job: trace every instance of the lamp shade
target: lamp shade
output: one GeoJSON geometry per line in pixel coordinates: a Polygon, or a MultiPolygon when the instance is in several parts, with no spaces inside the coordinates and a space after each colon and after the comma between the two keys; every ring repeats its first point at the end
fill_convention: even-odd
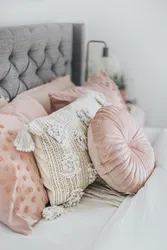
{"type": "Polygon", "coordinates": [[[90,66],[89,57],[89,48],[91,43],[95,43],[104,45],[103,46],[102,55],[102,57],[107,58],[109,53],[109,48],[107,46],[106,42],[101,40],[92,40],[88,42],[87,45],[86,60],[85,76],[85,80],[87,80],[89,75],[91,74],[90,66]]]}
{"type": "Polygon", "coordinates": [[[111,55],[113,56],[106,58],[108,57],[105,57],[101,58],[101,63],[102,61],[103,68],[109,76],[120,75],[121,73],[121,67],[119,62],[116,56],[115,55],[111,55]]]}
{"type": "Polygon", "coordinates": [[[112,57],[104,57],[94,60],[90,60],[89,65],[89,77],[99,70],[104,69],[107,74],[111,77],[115,75],[119,76],[120,75],[122,74],[121,69],[120,63],[115,55],[110,56],[112,57]]]}
{"type": "Polygon", "coordinates": [[[108,47],[104,47],[103,50],[103,51],[102,57],[106,57],[105,58],[109,56],[109,51],[108,47]]]}

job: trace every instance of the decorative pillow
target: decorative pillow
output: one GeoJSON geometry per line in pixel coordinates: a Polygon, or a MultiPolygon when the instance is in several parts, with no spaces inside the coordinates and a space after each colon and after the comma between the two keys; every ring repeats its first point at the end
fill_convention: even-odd
{"type": "Polygon", "coordinates": [[[57,91],[61,91],[69,89],[73,87],[74,87],[74,85],[70,80],[70,76],[66,76],[64,77],[60,77],[50,82],[45,84],[29,90],[24,92],[17,96],[17,99],[22,99],[27,97],[31,97],[39,102],[44,108],[49,115],[51,112],[51,106],[50,99],[48,95],[51,92],[57,91]]]}
{"type": "Polygon", "coordinates": [[[3,97],[1,97],[0,100],[0,109],[6,105],[7,103],[8,105],[8,100],[3,97]]]}
{"type": "Polygon", "coordinates": [[[95,167],[101,178],[107,182],[112,188],[120,192],[131,193],[136,193],[145,183],[151,174],[154,168],[155,162],[153,149],[150,144],[146,137],[132,116],[125,110],[112,106],[107,106],[109,107],[104,107],[99,110],[89,126],[88,139],[88,143],[89,153],[92,161],[95,167]]]}
{"type": "Polygon", "coordinates": [[[78,98],[84,93],[89,90],[91,90],[99,92],[103,94],[108,102],[115,106],[126,109],[126,106],[124,101],[117,86],[116,85],[107,75],[102,69],[101,71],[93,75],[84,86],[80,87],[75,87],[66,91],[60,92],[55,92],[51,94],[50,95],[52,110],[52,112],[64,107],[74,101],[78,98]]]}
{"type": "Polygon", "coordinates": [[[14,115],[18,117],[22,122],[24,122],[28,123],[34,119],[39,117],[46,116],[47,114],[45,110],[41,104],[37,101],[30,97],[23,97],[19,99],[15,99],[11,102],[6,105],[2,108],[1,107],[0,113],[14,115]]]}
{"type": "Polygon", "coordinates": [[[45,189],[44,191],[43,183],[41,179],[32,153],[25,153],[17,151],[14,146],[13,142],[18,132],[22,128],[23,124],[18,118],[17,116],[12,115],[0,114],[0,221],[15,231],[27,235],[31,233],[32,227],[37,222],[41,219],[41,213],[45,206],[47,202],[47,197],[45,189]]]}
{"type": "Polygon", "coordinates": [[[106,104],[106,99],[100,94],[95,92],[91,92],[85,94],[70,105],[48,116],[34,120],[29,125],[29,130],[33,136],[35,144],[35,149],[34,153],[38,166],[40,172],[44,181],[44,184],[48,191],[48,194],[51,205],[58,205],[62,204],[66,207],[76,205],[80,200],[83,194],[84,189],[95,180],[96,175],[88,154],[87,145],[87,133],[89,122],[99,108],[106,104]]]}

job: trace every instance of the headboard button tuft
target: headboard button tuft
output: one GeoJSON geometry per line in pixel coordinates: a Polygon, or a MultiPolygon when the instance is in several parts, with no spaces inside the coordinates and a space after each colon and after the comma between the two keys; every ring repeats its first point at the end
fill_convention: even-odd
{"type": "Polygon", "coordinates": [[[10,100],[14,98],[18,89],[20,93],[26,89],[24,88],[30,89],[36,86],[36,81],[39,81],[39,86],[47,82],[58,74],[59,76],[63,76],[65,72],[72,73],[72,79],[74,83],[80,85],[81,80],[83,73],[83,69],[81,70],[83,63],[83,49],[84,41],[83,24],[69,24],[54,23],[52,24],[46,24],[11,27],[0,27],[0,45],[0,54],[4,55],[0,59],[0,92],[4,93],[10,100]]]}
{"type": "Polygon", "coordinates": [[[9,61],[11,61],[13,57],[13,55],[11,53],[9,56],[9,61]]]}

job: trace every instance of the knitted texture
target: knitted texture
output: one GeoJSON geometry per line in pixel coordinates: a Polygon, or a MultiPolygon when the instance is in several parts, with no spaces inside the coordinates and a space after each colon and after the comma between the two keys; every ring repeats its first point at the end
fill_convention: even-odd
{"type": "Polygon", "coordinates": [[[92,164],[88,153],[87,142],[87,137],[88,127],[91,120],[95,115],[98,109],[99,109],[104,105],[106,105],[106,100],[102,95],[96,92],[90,92],[85,94],[74,102],[64,108],[57,111],[46,117],[40,118],[35,120],[29,124],[29,130],[32,134],[35,145],[35,149],[34,154],[45,185],[48,191],[48,194],[51,205],[58,205],[62,204],[66,207],[76,206],[83,194],[83,190],[96,179],[96,172],[92,164]]]}

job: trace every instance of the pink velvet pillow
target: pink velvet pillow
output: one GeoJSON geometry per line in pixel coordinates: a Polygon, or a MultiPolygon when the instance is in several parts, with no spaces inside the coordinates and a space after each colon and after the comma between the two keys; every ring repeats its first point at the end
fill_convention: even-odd
{"type": "Polygon", "coordinates": [[[136,193],[145,183],[151,174],[154,169],[155,162],[154,153],[153,149],[150,144],[146,137],[132,116],[125,110],[112,106],[108,106],[100,109],[96,114],[89,127],[88,134],[88,145],[90,156],[95,167],[99,174],[102,179],[106,181],[109,186],[116,190],[120,192],[131,193],[136,193]]]}
{"type": "Polygon", "coordinates": [[[17,100],[8,104],[2,109],[3,113],[0,114],[0,221],[15,231],[26,235],[31,234],[32,226],[41,219],[41,213],[45,206],[48,200],[46,192],[39,174],[37,166],[32,153],[25,153],[17,151],[13,144],[13,142],[18,133],[23,126],[25,122],[29,122],[38,117],[45,116],[46,112],[42,106],[36,101],[30,98],[23,100],[17,100]]]}
{"type": "Polygon", "coordinates": [[[74,101],[87,91],[89,90],[96,91],[101,93],[105,96],[107,101],[113,105],[117,106],[121,108],[125,108],[126,110],[126,106],[124,101],[117,86],[116,85],[107,75],[103,70],[101,70],[92,76],[84,86],[80,87],[75,87],[66,91],[60,92],[55,92],[51,94],[50,95],[52,111],[53,112],[69,104],[74,101]]]}

